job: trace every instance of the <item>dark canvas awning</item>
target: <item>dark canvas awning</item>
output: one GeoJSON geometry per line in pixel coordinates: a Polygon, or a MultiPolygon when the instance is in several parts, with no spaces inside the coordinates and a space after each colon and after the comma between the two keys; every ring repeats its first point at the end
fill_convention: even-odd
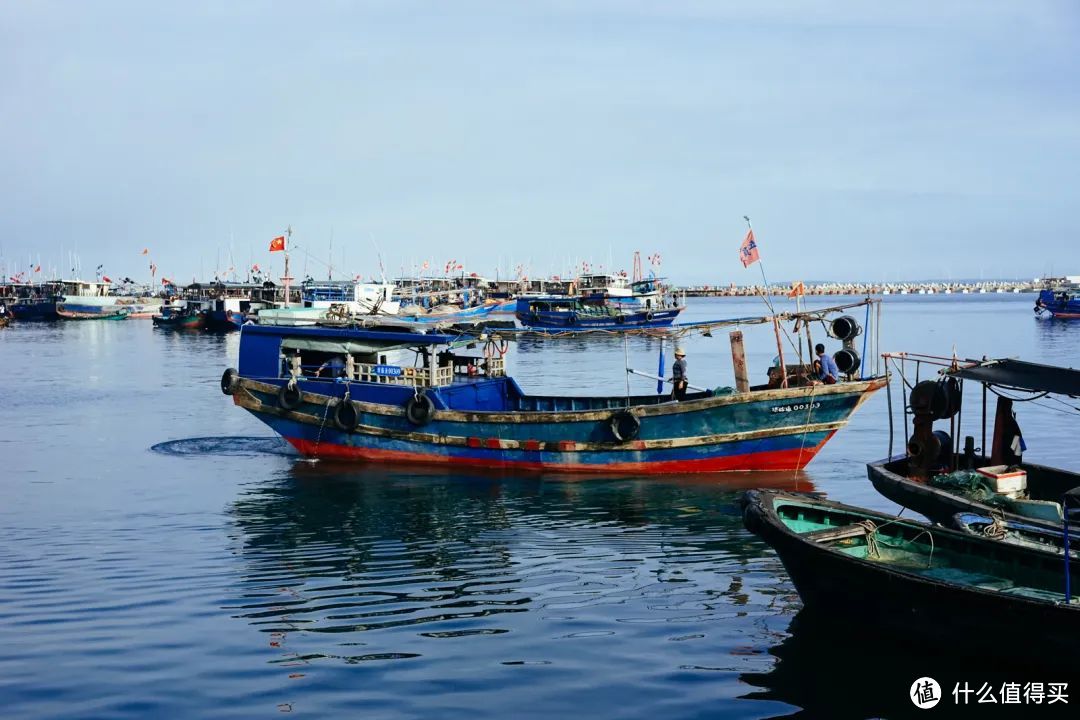
{"type": "Polygon", "coordinates": [[[1011,359],[985,361],[975,366],[952,371],[947,374],[959,378],[968,379],[1000,387],[1037,392],[1045,392],[1073,396],[1080,396],[1080,370],[1039,364],[1011,359]]]}

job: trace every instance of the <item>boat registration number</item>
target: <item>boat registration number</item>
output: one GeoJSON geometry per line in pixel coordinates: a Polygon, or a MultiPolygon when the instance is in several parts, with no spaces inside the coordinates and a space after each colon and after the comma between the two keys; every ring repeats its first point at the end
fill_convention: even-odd
{"type": "Polygon", "coordinates": [[[821,402],[813,402],[811,403],[803,403],[775,406],[771,407],[770,410],[773,413],[780,413],[800,411],[806,411],[821,408],[821,402]]]}
{"type": "Polygon", "coordinates": [[[374,365],[374,371],[377,376],[398,377],[402,375],[403,371],[400,366],[386,365],[374,365]]]}

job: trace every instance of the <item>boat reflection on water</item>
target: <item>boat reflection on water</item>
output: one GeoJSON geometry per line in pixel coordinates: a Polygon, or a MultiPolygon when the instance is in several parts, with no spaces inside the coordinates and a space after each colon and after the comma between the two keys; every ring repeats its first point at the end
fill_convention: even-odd
{"type": "MultiPolygon", "coordinates": [[[[945,638],[932,644],[917,634],[903,633],[867,626],[855,634],[841,616],[803,609],[794,617],[788,629],[789,636],[768,651],[777,660],[771,671],[743,673],[739,680],[757,689],[743,695],[742,699],[778,701],[794,707],[790,713],[773,717],[826,717],[837,720],[846,719],[920,717],[926,712],[912,703],[912,686],[918,678],[933,677],[942,689],[937,714],[946,717],[977,713],[979,717],[1024,716],[1024,685],[1041,682],[1044,693],[1050,683],[1068,682],[1071,696],[1080,680],[1080,666],[1058,657],[1039,657],[1011,652],[1006,645],[997,654],[973,650],[945,638]],[[1002,704],[1002,691],[1004,684],[1019,684],[1019,704],[1002,704]],[[978,703],[979,691],[983,691],[984,703],[978,703]],[[964,688],[972,690],[965,703],[964,688]],[[992,694],[997,703],[987,700],[992,694]]],[[[1047,706],[1044,698],[1040,707],[1027,710],[1037,717],[1076,713],[1072,704],[1047,706]]],[[[995,629],[988,627],[987,632],[991,637],[995,629]]]]}
{"type": "MultiPolygon", "coordinates": [[[[281,663],[356,662],[424,657],[431,663],[448,663],[465,651],[474,661],[494,664],[560,663],[564,671],[585,661],[607,664],[614,683],[625,682],[661,662],[670,672],[682,664],[711,670],[717,659],[746,644],[740,623],[749,631],[761,614],[775,612],[775,570],[761,570],[776,563],[743,529],[737,499],[742,488],[763,486],[812,492],[814,486],[803,473],[698,475],[687,477],[612,480],[546,476],[518,478],[341,464],[297,462],[283,478],[254,485],[229,507],[233,540],[245,570],[226,609],[267,633],[281,663]],[[455,649],[445,639],[506,634],[498,644],[455,649]],[[588,652],[567,640],[583,632],[611,638],[588,652]],[[620,660],[648,654],[649,661],[630,667],[620,660]],[[674,639],[710,638],[697,643],[670,643],[674,639]]],[[[734,672],[746,668],[747,658],[729,657],[734,672]]],[[[442,672],[459,673],[461,667],[446,667],[442,672]]]]}

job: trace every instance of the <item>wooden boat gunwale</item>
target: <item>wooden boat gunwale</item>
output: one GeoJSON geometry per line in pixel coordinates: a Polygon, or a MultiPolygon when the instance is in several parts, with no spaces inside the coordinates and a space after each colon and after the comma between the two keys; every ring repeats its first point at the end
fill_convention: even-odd
{"type": "MultiPolygon", "coordinates": [[[[1025,634],[1032,629],[1012,626],[1013,621],[1025,617],[1045,618],[1046,613],[1059,614],[1073,622],[1080,621],[1080,598],[1074,597],[1071,604],[1010,592],[1013,588],[998,589],[950,581],[877,560],[852,555],[828,543],[819,543],[791,529],[781,518],[776,508],[777,502],[869,520],[877,525],[878,532],[885,526],[907,530],[912,535],[928,534],[939,557],[957,547],[969,549],[954,556],[989,558],[986,562],[1036,569],[1050,577],[1061,577],[1062,592],[1047,591],[1064,597],[1063,558],[1038,549],[1001,542],[941,526],[935,526],[831,501],[782,491],[756,490],[745,493],[742,503],[745,527],[775,550],[808,608],[855,611],[877,616],[889,622],[917,624],[933,617],[946,623],[954,619],[959,627],[982,618],[978,613],[1009,618],[1009,631],[1025,634]],[[857,593],[847,593],[837,580],[842,577],[861,590],[857,593]],[[908,614],[891,617],[897,608],[907,608],[908,614]],[[1010,609],[1025,615],[1009,617],[1010,609]],[[966,610],[972,614],[957,616],[966,610]]],[[[1069,567],[1074,574],[1080,571],[1080,560],[1072,559],[1069,567]]]]}

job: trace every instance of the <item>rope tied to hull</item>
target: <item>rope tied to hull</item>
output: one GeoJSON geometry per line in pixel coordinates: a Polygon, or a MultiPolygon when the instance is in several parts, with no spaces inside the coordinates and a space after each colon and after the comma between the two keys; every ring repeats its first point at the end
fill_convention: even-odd
{"type": "Polygon", "coordinates": [[[329,409],[334,400],[333,395],[327,398],[318,432],[314,450],[317,454],[323,433],[325,427],[329,409]]]}
{"type": "Polygon", "coordinates": [[[875,536],[878,528],[874,522],[868,519],[854,523],[857,525],[864,528],[866,532],[867,556],[878,558],[880,557],[877,541],[875,536]]]}
{"type": "Polygon", "coordinates": [[[995,509],[990,512],[991,523],[983,528],[982,533],[988,537],[997,540],[1001,540],[1005,538],[1007,534],[1007,528],[1004,523],[1004,519],[1002,511],[995,509]]]}

